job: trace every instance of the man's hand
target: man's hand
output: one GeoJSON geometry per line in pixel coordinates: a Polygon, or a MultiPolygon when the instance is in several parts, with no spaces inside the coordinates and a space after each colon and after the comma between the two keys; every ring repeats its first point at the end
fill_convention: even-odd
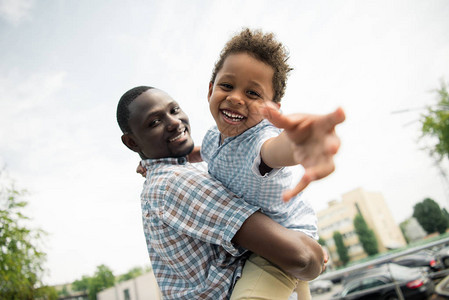
{"type": "MultiPolygon", "coordinates": [[[[305,169],[305,174],[295,188],[284,193],[283,200],[288,201],[294,196],[301,192],[311,182],[325,177],[334,171],[335,167],[333,159],[340,146],[340,141],[335,132],[335,127],[346,119],[344,112],[340,107],[330,114],[324,115],[312,115],[302,114],[282,115],[278,109],[270,105],[266,105],[261,111],[265,118],[278,128],[283,128],[285,132],[281,133],[284,143],[282,147],[277,146],[278,156],[286,156],[291,155],[291,159],[287,165],[292,165],[301,164],[305,169]]],[[[271,165],[268,162],[269,167],[276,167],[271,165]]]]}
{"type": "Polygon", "coordinates": [[[322,267],[322,274],[326,269],[326,265],[329,260],[329,256],[327,252],[323,246],[322,248],[324,259],[322,267]]]}
{"type": "Polygon", "coordinates": [[[201,162],[203,161],[201,155],[200,151],[201,147],[199,146],[195,146],[192,151],[192,152],[187,155],[187,158],[190,163],[194,163],[201,162]]]}
{"type": "Polygon", "coordinates": [[[139,163],[136,169],[136,173],[138,173],[142,175],[144,177],[146,177],[146,172],[147,172],[146,168],[145,168],[139,163]]]}

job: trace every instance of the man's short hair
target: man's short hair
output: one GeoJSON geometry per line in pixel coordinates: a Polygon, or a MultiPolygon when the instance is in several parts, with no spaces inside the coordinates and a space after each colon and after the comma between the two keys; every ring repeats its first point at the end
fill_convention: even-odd
{"type": "Polygon", "coordinates": [[[129,106],[135,99],[143,93],[150,89],[153,89],[153,87],[145,86],[139,86],[131,89],[124,93],[120,99],[117,108],[116,116],[118,124],[123,133],[131,133],[131,129],[129,126],[129,116],[130,118],[129,106]]]}

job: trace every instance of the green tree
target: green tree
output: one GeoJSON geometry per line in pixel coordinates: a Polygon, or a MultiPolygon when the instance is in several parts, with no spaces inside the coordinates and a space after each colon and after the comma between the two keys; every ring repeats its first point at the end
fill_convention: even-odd
{"type": "Polygon", "coordinates": [[[447,218],[443,211],[441,210],[439,205],[433,200],[429,198],[425,198],[422,202],[418,203],[414,206],[413,217],[415,217],[424,230],[429,234],[435,232],[444,233],[448,227],[449,223],[447,218]]]}
{"type": "Polygon", "coordinates": [[[377,240],[373,231],[368,226],[366,222],[361,214],[357,214],[354,219],[353,221],[355,229],[364,250],[368,255],[369,256],[374,255],[378,253],[378,245],[377,240]]]}
{"type": "Polygon", "coordinates": [[[97,294],[106,288],[114,286],[115,282],[115,278],[112,271],[108,267],[104,265],[96,266],[98,267],[93,277],[85,276],[85,275],[79,280],[74,281],[72,285],[73,290],[87,292],[89,300],[97,300],[97,294]]]}
{"type": "Polygon", "coordinates": [[[75,280],[72,284],[72,289],[75,291],[81,291],[87,293],[88,291],[91,279],[91,277],[84,275],[83,275],[81,279],[77,280],[75,280]]]}
{"type": "Polygon", "coordinates": [[[422,137],[428,136],[436,138],[437,142],[432,147],[428,148],[430,155],[436,157],[439,161],[444,157],[449,158],[449,96],[446,83],[442,82],[440,89],[436,91],[438,95],[438,101],[437,105],[427,107],[427,112],[422,115],[421,124],[422,122],[422,137]]]}
{"type": "Polygon", "coordinates": [[[119,277],[118,282],[121,282],[135,278],[145,273],[145,272],[144,268],[140,267],[135,267],[131,269],[126,273],[124,274],[119,277]]]}
{"type": "Polygon", "coordinates": [[[318,243],[322,246],[326,246],[326,243],[324,239],[320,237],[319,238],[318,243]]]}
{"type": "Polygon", "coordinates": [[[337,231],[333,233],[333,239],[334,239],[337,250],[337,254],[338,252],[340,262],[344,265],[346,265],[349,261],[348,251],[345,245],[344,246],[343,238],[340,232],[337,231]]]}
{"type": "Polygon", "coordinates": [[[449,213],[444,207],[442,210],[442,213],[444,217],[447,221],[449,227],[449,213]]]}
{"type": "Polygon", "coordinates": [[[57,299],[56,291],[52,288],[43,286],[41,279],[44,272],[43,266],[46,256],[38,247],[38,243],[42,241],[43,231],[38,229],[32,229],[29,224],[29,218],[23,212],[28,203],[23,198],[25,192],[17,190],[13,184],[9,184],[4,176],[4,171],[0,171],[0,294],[3,299],[57,299]]]}
{"type": "Polygon", "coordinates": [[[405,239],[407,244],[411,243],[410,242],[409,237],[407,235],[406,228],[410,221],[410,219],[406,219],[408,220],[405,220],[399,224],[400,229],[405,239]]]}

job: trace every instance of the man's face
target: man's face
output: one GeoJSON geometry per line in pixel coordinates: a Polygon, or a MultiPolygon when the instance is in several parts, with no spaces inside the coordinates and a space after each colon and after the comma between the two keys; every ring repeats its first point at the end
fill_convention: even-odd
{"type": "Polygon", "coordinates": [[[137,97],[129,106],[130,116],[129,123],[132,133],[124,134],[122,139],[127,146],[132,150],[139,153],[142,159],[151,158],[180,157],[187,155],[192,151],[194,144],[190,134],[190,129],[189,120],[186,114],[182,111],[177,102],[172,99],[169,95],[162,91],[157,89],[150,89],[137,97]]]}

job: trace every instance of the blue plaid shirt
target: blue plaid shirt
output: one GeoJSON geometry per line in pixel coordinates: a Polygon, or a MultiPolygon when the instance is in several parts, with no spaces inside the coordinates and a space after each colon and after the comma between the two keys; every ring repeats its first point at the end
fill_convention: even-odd
{"type": "Polygon", "coordinates": [[[234,193],[249,203],[261,208],[264,213],[283,226],[292,229],[301,231],[317,240],[317,220],[315,212],[308,201],[302,197],[297,196],[285,204],[282,200],[282,192],[291,187],[293,178],[292,167],[287,167],[273,170],[269,173],[262,176],[259,171],[260,157],[260,150],[264,142],[268,139],[279,135],[280,131],[268,121],[264,120],[255,126],[250,128],[238,136],[227,138],[220,145],[220,133],[216,126],[210,129],[204,137],[201,149],[202,159],[207,162],[209,173],[234,193]]]}
{"type": "Polygon", "coordinates": [[[144,159],[141,163],[148,171],[141,196],[143,226],[153,270],[164,299],[229,299],[234,283],[241,274],[242,267],[246,258],[245,250],[237,247],[230,242],[245,220],[258,209],[236,197],[208,174],[187,163],[185,158],[144,159]]]}

